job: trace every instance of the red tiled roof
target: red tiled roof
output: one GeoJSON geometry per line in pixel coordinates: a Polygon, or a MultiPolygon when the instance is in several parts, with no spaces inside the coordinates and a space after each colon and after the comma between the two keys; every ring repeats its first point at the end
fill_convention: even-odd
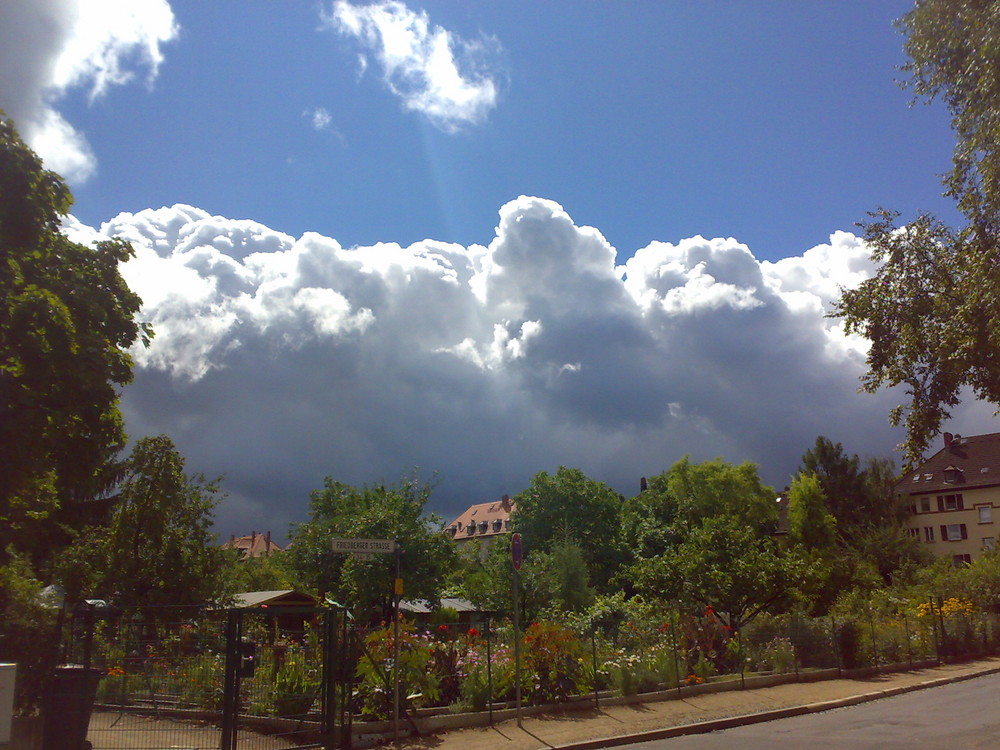
{"type": "Polygon", "coordinates": [[[453,521],[445,526],[445,532],[457,539],[466,539],[486,537],[509,532],[509,519],[516,506],[513,502],[496,501],[477,504],[471,506],[453,521]],[[470,527],[475,529],[470,533],[470,527]]]}
{"type": "Polygon", "coordinates": [[[265,534],[254,532],[249,536],[235,537],[221,545],[223,549],[236,549],[240,551],[243,558],[254,558],[268,555],[273,552],[283,551],[282,547],[271,541],[270,533],[265,534]]]}
{"type": "Polygon", "coordinates": [[[896,484],[897,494],[912,495],[947,491],[965,490],[1000,485],[1000,433],[963,437],[945,432],[945,446],[917,468],[905,474],[896,484]]]}

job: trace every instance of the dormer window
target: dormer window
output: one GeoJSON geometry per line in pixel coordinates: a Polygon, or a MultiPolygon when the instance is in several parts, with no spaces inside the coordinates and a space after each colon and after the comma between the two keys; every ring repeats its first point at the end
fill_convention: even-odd
{"type": "Polygon", "coordinates": [[[954,466],[948,466],[944,471],[944,483],[954,483],[961,482],[963,478],[963,474],[962,470],[954,466]]]}
{"type": "Polygon", "coordinates": [[[493,531],[498,532],[502,530],[502,525],[503,523],[501,519],[495,519],[493,522],[493,531]]]}
{"type": "Polygon", "coordinates": [[[475,534],[476,528],[475,524],[474,523],[470,523],[467,527],[467,535],[470,536],[475,534]]]}
{"type": "Polygon", "coordinates": [[[488,522],[486,521],[481,521],[479,524],[479,529],[480,533],[486,533],[488,529],[488,522]]]}

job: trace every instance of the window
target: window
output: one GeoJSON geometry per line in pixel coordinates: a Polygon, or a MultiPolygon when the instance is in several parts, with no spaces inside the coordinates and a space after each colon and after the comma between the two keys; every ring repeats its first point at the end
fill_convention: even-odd
{"type": "Polygon", "coordinates": [[[925,496],[920,498],[920,512],[927,513],[931,511],[930,497],[925,496]]]}
{"type": "Polygon", "coordinates": [[[967,530],[965,524],[949,524],[947,525],[942,525],[941,528],[942,540],[949,541],[957,541],[967,539],[967,530]]]}
{"type": "Polygon", "coordinates": [[[982,550],[995,550],[995,537],[982,537],[982,550]]]}
{"type": "Polygon", "coordinates": [[[912,537],[919,538],[920,534],[920,529],[916,528],[911,528],[907,530],[908,536],[912,537]]]}
{"type": "Polygon", "coordinates": [[[934,542],[934,527],[923,527],[925,542],[934,542]]]}
{"type": "Polygon", "coordinates": [[[964,510],[963,496],[960,494],[948,494],[950,495],[937,496],[937,504],[939,512],[940,511],[964,510]]]}
{"type": "Polygon", "coordinates": [[[978,512],[978,522],[981,524],[985,524],[992,523],[992,506],[977,506],[978,512]]]}
{"type": "Polygon", "coordinates": [[[971,554],[957,554],[953,556],[953,566],[957,568],[963,567],[971,564],[971,554]]]}

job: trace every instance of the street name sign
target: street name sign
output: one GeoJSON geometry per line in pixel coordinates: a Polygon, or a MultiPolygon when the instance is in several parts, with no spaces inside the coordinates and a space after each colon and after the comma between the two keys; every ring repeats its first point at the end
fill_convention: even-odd
{"type": "Polygon", "coordinates": [[[395,552],[397,543],[393,540],[377,539],[343,538],[334,538],[332,541],[332,551],[338,553],[349,553],[357,555],[364,554],[387,554],[395,552]]]}

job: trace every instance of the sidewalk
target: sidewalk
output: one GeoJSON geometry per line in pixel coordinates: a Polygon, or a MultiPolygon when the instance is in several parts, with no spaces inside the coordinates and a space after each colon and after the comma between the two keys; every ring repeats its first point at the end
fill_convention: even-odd
{"type": "Polygon", "coordinates": [[[761,689],[737,690],[693,696],[676,700],[573,710],[523,717],[521,728],[514,719],[498,723],[492,727],[459,729],[437,735],[403,740],[402,746],[408,750],[527,750],[551,749],[580,750],[708,731],[848,705],[1000,671],[1000,658],[988,658],[971,662],[879,675],[860,680],[839,679],[817,682],[792,683],[761,689]]]}

